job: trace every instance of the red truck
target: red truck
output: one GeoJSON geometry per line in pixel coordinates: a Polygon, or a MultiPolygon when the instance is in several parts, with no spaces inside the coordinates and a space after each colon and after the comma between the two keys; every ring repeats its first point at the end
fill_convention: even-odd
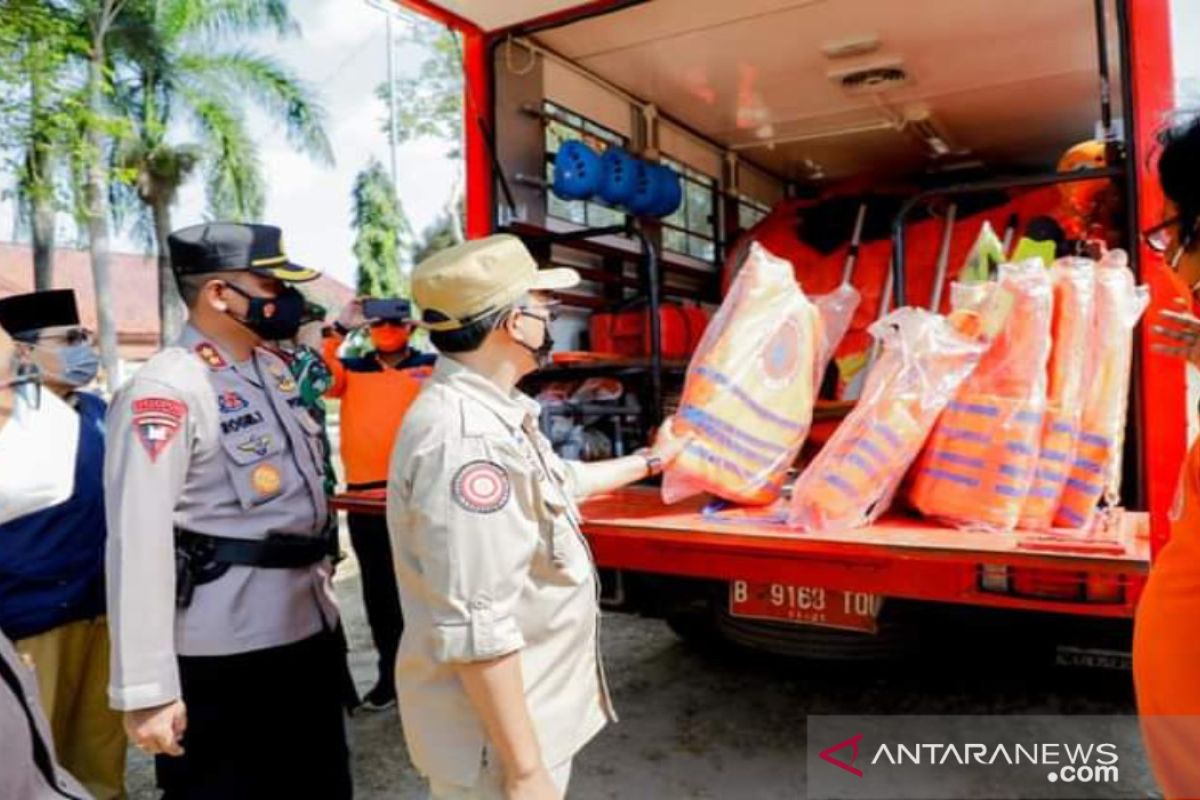
{"type": "MultiPolygon", "coordinates": [[[[1115,236],[1152,292],[1151,317],[1170,295],[1137,231],[1158,223],[1163,203],[1150,166],[1156,131],[1173,107],[1169,0],[924,0],[912,4],[877,0],[591,0],[399,0],[405,6],[458,32],[462,45],[466,111],[467,227],[470,237],[507,229],[523,234],[540,260],[579,267],[591,288],[565,300],[583,314],[646,292],[655,307],[673,295],[719,302],[723,261],[740,233],[782,201],[842,188],[908,187],[904,212],[933,197],[953,198],[1062,183],[1056,158],[1076,141],[1097,137],[1108,141],[1106,166],[1094,174],[1112,181],[1123,209],[1115,236]],[[670,221],[638,227],[640,240],[620,235],[624,215],[599,203],[564,202],[549,191],[546,178],[556,143],[572,137],[618,144],[674,166],[684,177],[685,208],[670,221]]],[[[1152,354],[1139,328],[1130,407],[1124,504],[1117,536],[1083,541],[1030,533],[972,534],[901,515],[886,516],[872,527],[837,535],[797,534],[775,523],[709,514],[699,503],[664,506],[654,488],[636,488],[594,500],[585,507],[586,527],[611,604],[664,617],[685,637],[718,633],[735,641],[803,655],[868,656],[891,652],[934,618],[972,624],[992,612],[1053,621],[1060,662],[1119,666],[1126,657],[1130,622],[1151,561],[1168,535],[1167,517],[1186,444],[1185,377],[1182,366],[1152,354]],[[1107,640],[1077,634],[1082,631],[1112,634],[1107,640]]],[[[649,417],[659,414],[680,366],[662,359],[658,340],[645,364],[575,364],[576,376],[614,374],[648,381],[649,417]]],[[[892,302],[903,305],[909,276],[933,266],[902,256],[890,259],[892,302]]],[[[845,403],[819,406],[817,429],[835,427],[845,403]]],[[[904,253],[905,215],[894,218],[893,252],[904,253]]],[[[371,506],[371,500],[343,498],[343,506],[371,506]]]]}

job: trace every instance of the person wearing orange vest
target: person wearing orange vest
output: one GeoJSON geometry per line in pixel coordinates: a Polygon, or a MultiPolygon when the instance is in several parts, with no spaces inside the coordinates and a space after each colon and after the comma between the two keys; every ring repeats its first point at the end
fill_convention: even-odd
{"type": "MultiPolygon", "coordinates": [[[[1200,440],[1192,443],[1179,477],[1175,505],[1170,514],[1170,536],[1153,563],[1136,611],[1133,650],[1133,671],[1139,716],[1148,757],[1164,797],[1170,800],[1200,796],[1200,681],[1200,440]]],[[[1161,223],[1142,233],[1148,247],[1164,255],[1169,279],[1184,313],[1162,310],[1152,330],[1160,339],[1153,345],[1154,352],[1200,364],[1200,120],[1194,120],[1164,134],[1157,170],[1166,199],[1161,223]]],[[[1184,398],[1154,398],[1152,403],[1184,402],[1184,398]]]]}
{"type": "MultiPolygon", "coordinates": [[[[334,379],[326,397],[341,399],[341,451],[347,490],[360,491],[385,488],[392,447],[409,407],[431,373],[436,356],[419,353],[408,345],[413,326],[406,313],[401,318],[366,319],[361,298],[346,305],[336,322],[326,331],[322,353],[334,379]],[[373,350],[360,357],[339,357],[338,353],[346,335],[352,330],[368,325],[373,350]]],[[[386,522],[383,516],[350,513],[347,517],[351,543],[360,567],[364,606],[378,656],[379,675],[376,684],[363,698],[361,708],[374,712],[395,706],[394,669],[395,656],[403,628],[403,621],[386,522]]]]}

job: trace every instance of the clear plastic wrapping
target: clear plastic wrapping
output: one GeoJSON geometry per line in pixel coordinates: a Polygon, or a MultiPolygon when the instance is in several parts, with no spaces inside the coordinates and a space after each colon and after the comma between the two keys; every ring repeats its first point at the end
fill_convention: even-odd
{"type": "Polygon", "coordinates": [[[820,354],[817,374],[822,377],[829,363],[849,329],[862,299],[861,293],[851,284],[844,283],[830,293],[813,297],[812,301],[819,311],[823,327],[823,346],[820,354]]]}
{"type": "Polygon", "coordinates": [[[1013,296],[1013,308],[1004,329],[941,415],[918,462],[909,495],[911,503],[924,514],[960,527],[1005,530],[1015,529],[1036,470],[1046,401],[1047,367],[1053,301],[1050,274],[1040,258],[1000,265],[998,282],[955,292],[1005,290],[1013,296]]]}
{"type": "Polygon", "coordinates": [[[1052,320],[1052,343],[1048,367],[1047,404],[1035,476],[1022,509],[1019,526],[1029,530],[1044,530],[1051,527],[1074,459],[1084,402],[1086,357],[1093,330],[1096,266],[1094,260],[1070,257],[1057,260],[1051,269],[1054,304],[1052,320]]]}
{"type": "Polygon", "coordinates": [[[675,424],[675,432],[693,439],[667,471],[661,492],[665,503],[671,503],[700,492],[708,492],[734,502],[761,506],[778,499],[784,479],[809,431],[820,375],[818,368],[824,344],[820,314],[796,283],[792,264],[754,243],[726,298],[707,329],[689,366],[675,424]]]}
{"type": "Polygon", "coordinates": [[[1090,530],[1097,505],[1102,498],[1115,505],[1119,498],[1133,346],[1133,331],[1150,301],[1146,286],[1137,287],[1124,250],[1112,250],[1097,265],[1095,280],[1095,313],[1085,371],[1085,394],[1075,455],[1055,519],[1055,526],[1090,530]]]}
{"type": "Polygon", "coordinates": [[[789,524],[807,531],[840,530],[869,524],[887,509],[899,485],[943,409],[979,361],[988,344],[962,312],[951,319],[920,309],[905,307],[874,323],[870,330],[882,346],[881,354],[870,370],[857,405],[794,485],[789,524]]]}

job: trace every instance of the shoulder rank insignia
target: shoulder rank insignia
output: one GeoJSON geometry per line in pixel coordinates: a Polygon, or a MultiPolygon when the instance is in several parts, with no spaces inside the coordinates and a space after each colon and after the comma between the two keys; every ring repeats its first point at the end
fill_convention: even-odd
{"type": "Polygon", "coordinates": [[[474,513],[489,514],[501,510],[507,503],[511,494],[511,485],[509,477],[505,469],[494,462],[483,460],[477,460],[469,463],[460,468],[452,479],[451,488],[452,497],[459,506],[474,513]]]}
{"type": "Polygon", "coordinates": [[[215,346],[207,342],[201,342],[193,350],[210,369],[215,371],[227,368],[228,364],[215,346]]]}

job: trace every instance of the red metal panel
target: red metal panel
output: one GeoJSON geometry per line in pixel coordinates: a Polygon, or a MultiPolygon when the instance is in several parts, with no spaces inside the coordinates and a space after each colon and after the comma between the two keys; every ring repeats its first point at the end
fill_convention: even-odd
{"type": "MultiPolygon", "coordinates": [[[[1174,105],[1169,0],[1124,0],[1129,11],[1131,60],[1129,66],[1134,104],[1133,121],[1138,157],[1135,165],[1139,190],[1139,230],[1149,227],[1161,221],[1163,200],[1154,165],[1155,137],[1174,105]]],[[[1156,554],[1170,534],[1168,516],[1186,449],[1186,383],[1183,362],[1151,353],[1149,336],[1143,336],[1141,354],[1144,418],[1144,473],[1150,509],[1152,551],[1156,554]]],[[[1138,241],[1142,278],[1151,285],[1153,300],[1146,319],[1151,321],[1161,308],[1169,307],[1173,293],[1158,267],[1163,259],[1138,241]]]]}
{"type": "Polygon", "coordinates": [[[1123,601],[1111,603],[1075,603],[1006,595],[980,591],[976,580],[979,563],[1015,565],[1043,562],[1027,554],[906,553],[897,549],[830,543],[822,546],[806,540],[755,540],[731,534],[707,534],[589,525],[585,529],[597,561],[601,566],[636,571],[722,580],[737,579],[822,586],[827,588],[870,592],[890,597],[1101,617],[1131,617],[1145,576],[1128,563],[1098,561],[1088,566],[1088,573],[1123,576],[1128,590],[1123,601]]]}
{"type": "Polygon", "coordinates": [[[473,22],[445,9],[440,5],[429,0],[395,0],[397,4],[408,8],[427,18],[463,32],[479,32],[479,28],[473,22]]]}
{"type": "Polygon", "coordinates": [[[492,92],[492,66],[490,56],[490,36],[477,31],[464,33],[464,78],[465,94],[464,111],[466,118],[464,123],[466,182],[466,236],[472,239],[488,235],[492,230],[494,181],[491,152],[492,145],[487,138],[494,127],[492,92]]]}

